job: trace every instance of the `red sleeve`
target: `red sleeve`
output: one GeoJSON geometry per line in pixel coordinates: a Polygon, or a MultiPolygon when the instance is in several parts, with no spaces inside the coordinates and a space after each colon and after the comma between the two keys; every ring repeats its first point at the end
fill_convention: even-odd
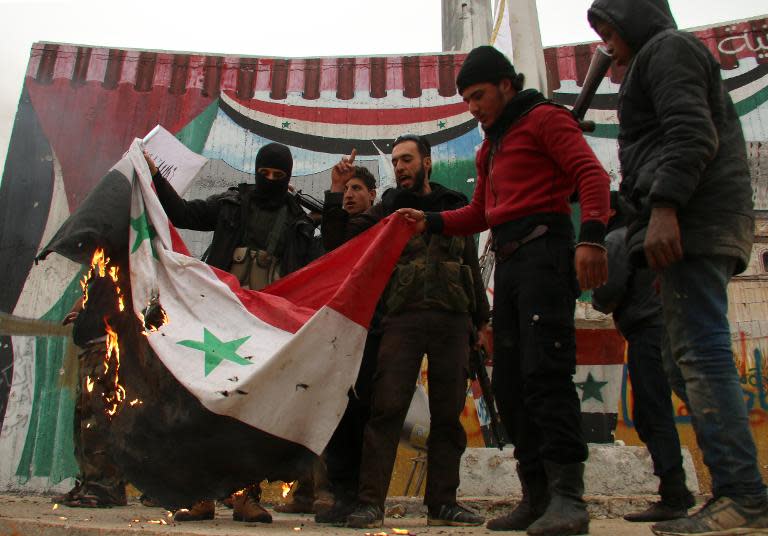
{"type": "Polygon", "coordinates": [[[608,222],[610,206],[610,178],[586,141],[576,122],[568,111],[559,107],[541,107],[539,109],[545,112],[539,124],[539,135],[545,146],[545,149],[566,175],[575,179],[581,207],[581,223],[592,220],[600,221],[604,226],[608,222]],[[557,124],[557,129],[551,126],[557,124]]]}
{"type": "Polygon", "coordinates": [[[489,229],[485,216],[485,192],[486,178],[484,162],[488,152],[488,142],[486,141],[476,155],[476,164],[477,176],[473,197],[468,205],[459,209],[440,213],[443,221],[443,233],[450,235],[468,235],[477,233],[489,229]]]}

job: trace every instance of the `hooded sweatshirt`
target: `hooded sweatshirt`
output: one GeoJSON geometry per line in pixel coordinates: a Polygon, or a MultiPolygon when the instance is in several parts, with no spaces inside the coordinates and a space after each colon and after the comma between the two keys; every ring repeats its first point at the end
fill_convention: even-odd
{"type": "Polygon", "coordinates": [[[724,255],[738,259],[737,273],[744,270],[749,260],[753,236],[752,191],[744,139],[739,118],[721,78],[719,65],[707,48],[692,34],[678,31],[666,0],[594,0],[588,15],[593,26],[597,18],[610,24],[634,52],[619,92],[618,115],[620,121],[619,154],[623,178],[620,191],[637,212],[627,231],[628,248],[633,261],[640,266],[644,263],[643,244],[652,207],[676,208],[685,256],[724,255]]]}

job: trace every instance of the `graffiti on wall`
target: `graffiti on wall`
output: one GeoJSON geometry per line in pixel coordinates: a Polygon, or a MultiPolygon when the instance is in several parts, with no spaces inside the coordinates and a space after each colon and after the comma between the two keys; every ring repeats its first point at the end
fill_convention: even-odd
{"type": "MultiPolygon", "coordinates": [[[[0,313],[56,325],[76,298],[80,267],[56,255],[36,266],[34,257],[68,215],[78,207],[99,180],[135,137],[142,137],[159,123],[192,150],[209,158],[188,195],[198,199],[252,178],[255,154],[262,145],[275,140],[290,145],[294,156],[294,185],[319,198],[330,182],[330,168],[354,147],[360,164],[372,170],[382,188],[393,183],[387,160],[393,138],[408,131],[428,136],[433,146],[434,180],[471,196],[474,184],[474,156],[483,136],[455,90],[455,76],[465,56],[462,52],[405,56],[283,59],[172,53],[39,43],[32,46],[0,190],[0,271],[5,277],[0,292],[0,313]]],[[[70,448],[72,396],[61,376],[67,376],[65,339],[46,336],[45,331],[23,334],[0,330],[0,483],[0,487],[28,485],[28,489],[45,490],[74,473],[72,459],[63,454],[70,448]],[[49,456],[58,456],[57,466],[46,463],[49,456]]],[[[768,58],[765,53],[765,18],[695,32],[720,59],[726,83],[736,103],[749,141],[760,142],[768,140],[768,58]]],[[[610,360],[597,348],[582,343],[576,380],[585,413],[597,415],[596,428],[609,430],[618,410],[622,382],[619,363],[610,360]]],[[[616,151],[616,95],[623,72],[612,68],[601,85],[589,116],[599,127],[587,139],[612,176],[615,188],[619,179],[616,151]]],[[[582,84],[595,43],[545,49],[549,84],[558,102],[571,105],[582,84]]],[[[188,232],[184,237],[193,252],[200,254],[207,244],[207,236],[188,232]]],[[[755,408],[766,399],[756,390],[755,408]]]]}

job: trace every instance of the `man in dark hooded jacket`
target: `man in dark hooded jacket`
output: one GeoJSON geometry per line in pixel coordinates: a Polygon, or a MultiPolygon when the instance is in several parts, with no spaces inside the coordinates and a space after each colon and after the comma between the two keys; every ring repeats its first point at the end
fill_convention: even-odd
{"type": "MultiPolygon", "coordinates": [[[[214,232],[211,244],[203,260],[214,267],[230,272],[237,277],[244,288],[259,290],[279,278],[307,264],[310,260],[314,225],[295,199],[287,192],[294,162],[288,146],[271,142],[260,149],[256,157],[255,185],[243,183],[206,199],[188,201],[181,198],[160,172],[152,160],[145,154],[159,199],[174,226],[193,230],[214,232]]],[[[272,522],[271,516],[259,503],[261,492],[259,484],[255,484],[232,495],[233,516],[236,521],[257,522],[272,522]]],[[[214,518],[214,501],[200,501],[190,508],[178,511],[173,518],[177,521],[193,521],[214,518]]]]}
{"type": "Polygon", "coordinates": [[[661,301],[655,286],[656,274],[648,268],[634,267],[629,263],[626,245],[626,211],[617,191],[611,193],[611,206],[614,212],[609,222],[605,242],[608,250],[609,278],[606,284],[593,290],[592,304],[595,309],[604,313],[612,313],[615,325],[627,342],[627,364],[632,385],[632,401],[634,425],[640,438],[646,445],[650,453],[655,474],[660,479],[659,492],[661,500],[650,505],[646,510],[625,515],[626,520],[636,522],[660,521],[685,517],[695,501],[687,487],[679,437],[675,424],[670,387],[665,375],[662,360],[662,345],[664,328],[661,301]]]}
{"type": "Polygon", "coordinates": [[[627,230],[627,246],[635,264],[646,263],[660,274],[662,306],[668,338],[664,356],[672,361],[670,383],[677,394],[686,402],[703,456],[712,476],[713,500],[691,517],[655,524],[653,530],[658,534],[726,534],[768,527],[768,496],[757,465],[756,451],[738,376],[733,361],[727,310],[727,283],[732,276],[746,269],[753,239],[752,191],[743,134],[737,112],[722,82],[718,62],[694,35],[678,31],[666,0],[594,0],[587,17],[619,65],[628,66],[619,94],[619,154],[623,176],[621,191],[637,213],[627,230]]]}

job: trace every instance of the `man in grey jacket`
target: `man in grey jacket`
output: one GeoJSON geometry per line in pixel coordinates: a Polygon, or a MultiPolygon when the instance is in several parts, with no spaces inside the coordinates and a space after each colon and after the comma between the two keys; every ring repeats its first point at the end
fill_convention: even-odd
{"type": "Polygon", "coordinates": [[[623,176],[621,192],[638,213],[627,228],[629,255],[637,265],[644,264],[659,272],[664,320],[668,337],[664,353],[677,365],[670,379],[672,387],[688,406],[699,445],[713,480],[713,499],[691,517],[658,523],[651,528],[656,534],[673,535],[742,533],[751,529],[768,528],[768,496],[758,468],[756,452],[738,376],[733,361],[727,310],[727,283],[732,276],[746,269],[753,239],[752,193],[744,138],[735,108],[720,76],[719,65],[705,46],[692,34],[678,31],[666,0],[595,0],[588,13],[589,21],[606,44],[617,64],[628,66],[619,94],[619,154],[623,176]]]}

